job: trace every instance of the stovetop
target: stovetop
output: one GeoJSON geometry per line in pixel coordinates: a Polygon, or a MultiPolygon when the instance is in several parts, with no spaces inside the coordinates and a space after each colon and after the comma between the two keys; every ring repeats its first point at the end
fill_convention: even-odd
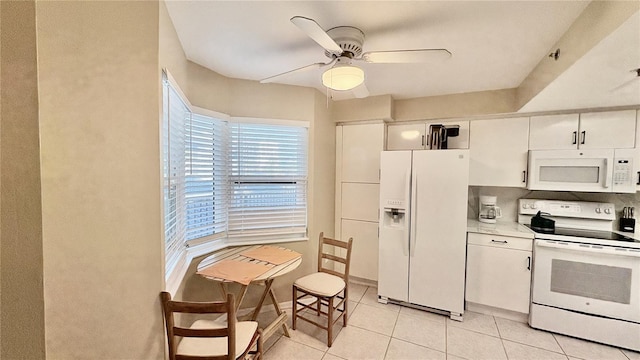
{"type": "Polygon", "coordinates": [[[592,230],[556,227],[553,232],[544,231],[544,232],[532,230],[530,225],[524,223],[523,225],[535,232],[535,239],[540,239],[579,243],[593,244],[617,247],[640,249],[640,241],[611,231],[592,230]]]}
{"type": "Polygon", "coordinates": [[[534,232],[535,239],[611,246],[629,248],[640,249],[640,240],[636,240],[632,235],[626,236],[621,233],[612,231],[616,216],[614,204],[610,203],[529,199],[519,199],[518,222],[534,232]],[[543,217],[554,220],[554,224],[545,223],[540,225],[548,225],[552,229],[533,229],[530,224],[532,220],[539,210],[543,217]]]}
{"type": "Polygon", "coordinates": [[[537,231],[532,229],[530,225],[525,224],[525,226],[531,229],[537,234],[545,235],[547,234],[563,236],[574,237],[588,238],[610,240],[628,242],[638,242],[633,238],[629,237],[613,232],[609,231],[589,230],[584,229],[562,228],[560,227],[556,228],[552,231],[537,231]]]}

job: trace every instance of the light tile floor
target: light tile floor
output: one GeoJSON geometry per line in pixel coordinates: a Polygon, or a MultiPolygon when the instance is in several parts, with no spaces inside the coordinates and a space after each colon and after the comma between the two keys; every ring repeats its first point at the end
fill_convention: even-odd
{"type": "MultiPolygon", "coordinates": [[[[265,360],[306,360],[382,359],[395,360],[459,360],[463,359],[512,360],[640,360],[640,353],[533,329],[526,324],[478,313],[465,312],[463,322],[452,321],[448,317],[436,314],[390,304],[386,305],[378,303],[376,288],[350,283],[349,322],[344,329],[340,321],[336,325],[333,345],[330,349],[326,344],[326,332],[299,319],[297,330],[290,329],[291,338],[284,337],[280,331],[265,343],[265,360]]],[[[263,313],[258,320],[267,320],[275,314],[263,313]]]]}

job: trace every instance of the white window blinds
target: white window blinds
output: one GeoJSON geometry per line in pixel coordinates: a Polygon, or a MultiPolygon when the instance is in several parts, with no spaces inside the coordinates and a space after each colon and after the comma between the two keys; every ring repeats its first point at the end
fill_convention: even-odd
{"type": "Polygon", "coordinates": [[[195,257],[220,248],[230,243],[239,244],[286,241],[306,238],[307,216],[307,158],[308,132],[306,123],[284,120],[265,120],[253,120],[261,124],[227,121],[228,116],[203,109],[196,114],[170,75],[163,73],[163,106],[162,147],[165,247],[165,280],[172,283],[187,271],[190,261],[195,257]]]}
{"type": "Polygon", "coordinates": [[[165,245],[165,261],[167,274],[172,271],[179,259],[184,249],[185,231],[183,212],[185,207],[185,122],[190,118],[190,111],[177,92],[170,85],[165,77],[163,83],[163,179],[164,201],[165,245]]]}
{"type": "Polygon", "coordinates": [[[191,118],[186,127],[187,133],[186,174],[186,211],[187,240],[197,239],[224,232],[226,227],[227,161],[226,155],[228,138],[227,122],[198,114],[192,114],[191,118]]]}
{"type": "Polygon", "coordinates": [[[241,123],[230,124],[231,132],[230,146],[229,203],[228,235],[230,240],[249,239],[272,240],[302,238],[306,236],[307,206],[307,152],[308,132],[306,127],[241,123]]]}

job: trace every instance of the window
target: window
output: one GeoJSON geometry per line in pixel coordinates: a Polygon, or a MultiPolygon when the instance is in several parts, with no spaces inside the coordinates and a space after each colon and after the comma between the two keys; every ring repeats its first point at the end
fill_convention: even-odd
{"type": "Polygon", "coordinates": [[[302,238],[306,236],[307,212],[306,204],[307,176],[307,129],[302,127],[245,123],[231,123],[230,173],[229,238],[234,240],[243,238],[268,240],[302,238]]]}
{"type": "Polygon", "coordinates": [[[226,153],[228,136],[227,122],[198,114],[193,114],[186,125],[186,182],[185,190],[186,204],[186,240],[189,241],[225,232],[226,223],[227,169],[227,158],[226,153]]]}
{"type": "Polygon", "coordinates": [[[190,116],[190,112],[187,106],[175,89],[169,85],[168,79],[164,78],[163,85],[163,174],[165,242],[165,260],[167,272],[173,269],[179,261],[185,239],[185,230],[183,213],[185,197],[184,188],[185,158],[185,124],[190,116]]]}
{"type": "Polygon", "coordinates": [[[192,258],[223,247],[232,242],[233,244],[288,241],[306,238],[307,224],[307,163],[308,131],[305,122],[255,119],[230,119],[224,115],[192,107],[167,73],[163,77],[163,127],[162,145],[165,245],[165,272],[168,289],[178,285],[192,258]]]}

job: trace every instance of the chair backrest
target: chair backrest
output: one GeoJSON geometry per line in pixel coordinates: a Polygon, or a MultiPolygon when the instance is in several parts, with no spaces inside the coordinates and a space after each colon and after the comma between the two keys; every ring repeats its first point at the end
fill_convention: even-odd
{"type": "Polygon", "coordinates": [[[192,337],[199,338],[208,337],[212,338],[221,337],[227,337],[228,353],[226,356],[215,357],[209,356],[203,356],[202,359],[236,359],[235,348],[236,350],[235,341],[236,315],[234,295],[229,293],[226,301],[210,302],[197,302],[177,301],[171,300],[170,293],[163,291],[160,295],[161,299],[166,328],[170,360],[191,359],[197,359],[197,356],[184,357],[176,353],[178,342],[176,337],[192,337]],[[192,329],[187,327],[183,327],[175,325],[174,313],[205,314],[227,314],[227,327],[212,329],[192,329]]]}
{"type": "Polygon", "coordinates": [[[348,241],[343,241],[324,237],[324,233],[322,231],[319,236],[318,261],[318,271],[328,273],[342,278],[347,284],[349,276],[349,271],[353,238],[349,238],[348,241]],[[325,263],[324,259],[333,261],[333,266],[337,263],[343,264],[343,266],[334,266],[332,268],[328,268],[325,263]],[[325,244],[333,246],[333,253],[330,253],[324,246],[325,244]],[[339,249],[345,249],[346,253],[342,256],[341,251],[335,251],[339,249]],[[343,271],[339,271],[341,267],[343,271]]]}

